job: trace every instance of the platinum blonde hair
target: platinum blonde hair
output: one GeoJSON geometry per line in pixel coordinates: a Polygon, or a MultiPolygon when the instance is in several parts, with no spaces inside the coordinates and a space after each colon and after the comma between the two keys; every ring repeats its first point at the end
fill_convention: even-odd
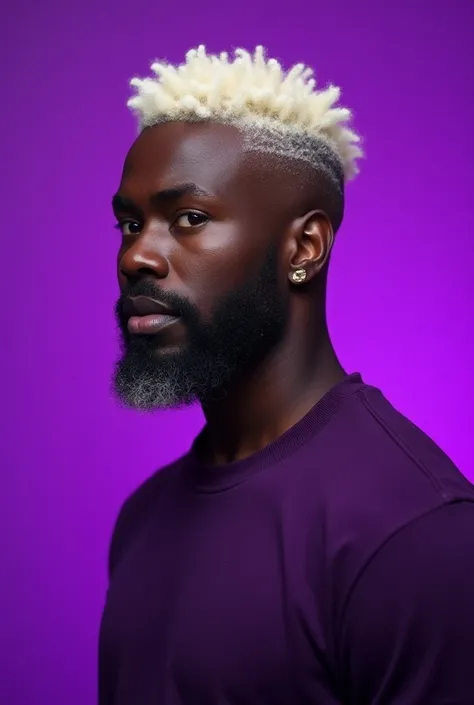
{"type": "Polygon", "coordinates": [[[305,162],[328,177],[341,191],[345,181],[354,177],[358,172],[357,159],[361,157],[360,138],[349,126],[352,115],[349,109],[337,106],[341,91],[338,87],[332,85],[322,90],[317,89],[312,70],[303,64],[297,64],[286,73],[276,59],[266,59],[263,47],[257,47],[253,55],[242,49],[237,49],[232,60],[226,52],[216,55],[209,55],[203,45],[189,51],[183,64],[176,66],[163,62],[155,62],[151,68],[156,77],[132,78],[131,83],[137,93],[126,104],[138,117],[140,131],[156,124],[174,121],[199,122],[216,122],[234,125],[242,131],[246,150],[288,157],[305,162]]]}

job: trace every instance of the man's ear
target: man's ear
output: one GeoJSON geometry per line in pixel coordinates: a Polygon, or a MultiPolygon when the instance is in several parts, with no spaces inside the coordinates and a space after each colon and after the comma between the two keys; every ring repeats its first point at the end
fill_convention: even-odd
{"type": "Polygon", "coordinates": [[[322,211],[312,211],[294,221],[290,229],[288,240],[289,264],[288,277],[292,283],[301,283],[312,280],[325,266],[329,258],[334,240],[334,232],[328,216],[322,211]]]}

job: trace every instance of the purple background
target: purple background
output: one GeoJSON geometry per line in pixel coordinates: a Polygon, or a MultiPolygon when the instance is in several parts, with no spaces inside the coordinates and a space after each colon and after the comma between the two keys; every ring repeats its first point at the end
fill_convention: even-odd
{"type": "Polygon", "coordinates": [[[472,321],[474,253],[473,238],[473,68],[474,4],[462,0],[344,1],[290,3],[291,15],[248,0],[234,8],[227,3],[173,3],[84,0],[68,3],[16,0],[3,9],[0,50],[2,57],[2,321],[1,529],[0,702],[15,705],[84,705],[95,701],[97,632],[106,586],[106,555],[113,522],[123,498],[152,471],[187,448],[203,419],[197,409],[145,417],[118,409],[109,392],[109,374],[117,351],[112,310],[116,295],[115,256],[119,235],[113,230],[110,199],[119,182],[122,158],[135,135],[135,123],[125,106],[130,76],[148,74],[150,62],[159,56],[180,61],[186,49],[203,42],[213,51],[240,45],[250,49],[260,42],[287,64],[302,60],[313,65],[323,84],[331,80],[344,86],[344,102],[355,111],[357,128],[365,136],[367,156],[360,178],[348,188],[347,215],[337,241],[330,282],[329,315],[334,342],[348,371],[360,370],[369,382],[379,385],[398,407],[424,428],[452,457],[473,481],[473,356],[472,321]]]}

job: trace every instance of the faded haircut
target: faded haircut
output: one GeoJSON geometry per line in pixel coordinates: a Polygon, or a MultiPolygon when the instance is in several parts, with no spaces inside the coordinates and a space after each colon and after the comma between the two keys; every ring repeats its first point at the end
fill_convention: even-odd
{"type": "Polygon", "coordinates": [[[263,47],[257,47],[253,55],[242,49],[235,49],[233,60],[226,52],[215,55],[208,54],[202,45],[186,54],[185,62],[177,66],[161,61],[152,64],[153,77],[133,78],[130,83],[136,90],[136,94],[128,100],[127,106],[137,115],[139,131],[151,126],[167,122],[214,122],[236,126],[243,134],[246,151],[289,158],[307,166],[319,176],[333,203],[339,202],[336,230],[342,217],[345,182],[353,178],[359,171],[357,161],[363,155],[360,145],[360,136],[350,128],[352,113],[348,108],[337,106],[342,91],[333,84],[322,90],[317,89],[313,71],[303,64],[297,64],[286,72],[276,59],[267,59],[263,47]]]}

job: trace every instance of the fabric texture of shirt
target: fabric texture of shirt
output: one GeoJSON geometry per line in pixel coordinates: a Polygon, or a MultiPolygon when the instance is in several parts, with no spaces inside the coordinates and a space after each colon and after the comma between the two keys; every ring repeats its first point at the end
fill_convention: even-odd
{"type": "Polygon", "coordinates": [[[302,420],[266,448],[243,460],[220,467],[202,464],[198,459],[199,437],[188,454],[151,476],[122,506],[112,537],[109,568],[110,578],[99,638],[99,705],[474,705],[474,488],[436,444],[392,406],[379,390],[364,383],[359,374],[352,374],[327,393],[302,420]]]}

